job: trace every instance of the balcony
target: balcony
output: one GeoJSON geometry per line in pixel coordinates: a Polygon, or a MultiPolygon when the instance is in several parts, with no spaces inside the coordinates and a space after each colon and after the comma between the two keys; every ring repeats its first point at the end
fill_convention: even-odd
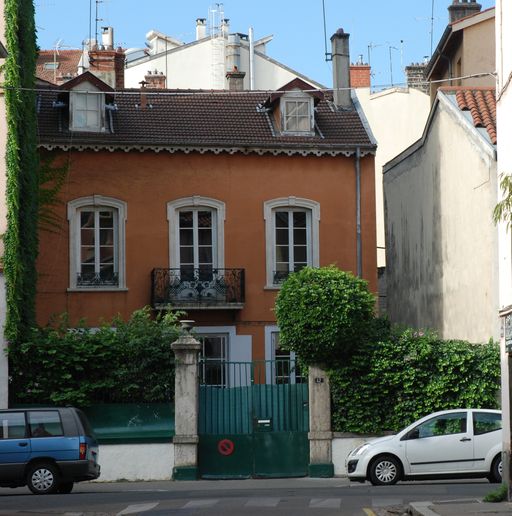
{"type": "Polygon", "coordinates": [[[156,309],[240,309],[244,308],[245,280],[245,269],[193,269],[189,268],[173,269],[159,269],[152,270],[152,306],[156,309]]]}

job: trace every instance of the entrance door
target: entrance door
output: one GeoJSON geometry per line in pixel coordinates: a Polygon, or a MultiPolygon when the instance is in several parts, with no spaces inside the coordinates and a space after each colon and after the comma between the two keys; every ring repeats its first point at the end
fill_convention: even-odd
{"type": "Polygon", "coordinates": [[[295,360],[281,360],[246,362],[223,362],[202,360],[200,369],[199,456],[200,477],[207,478],[288,477],[306,476],[309,460],[309,445],[307,434],[309,428],[308,393],[307,379],[298,375],[295,360]],[[214,377],[209,372],[210,367],[217,373],[222,369],[221,377],[226,379],[224,385],[208,384],[208,379],[214,377]]]}

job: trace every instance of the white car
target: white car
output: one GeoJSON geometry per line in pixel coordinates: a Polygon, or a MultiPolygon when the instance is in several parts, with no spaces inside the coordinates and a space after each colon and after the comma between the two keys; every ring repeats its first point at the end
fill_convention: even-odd
{"type": "Polygon", "coordinates": [[[501,482],[502,472],[502,419],[500,411],[484,409],[456,409],[433,413],[417,421],[395,435],[378,438],[355,448],[347,457],[346,464],[349,480],[363,482],[368,479],[373,485],[391,485],[400,480],[421,480],[437,478],[487,477],[491,482],[501,482]]]}

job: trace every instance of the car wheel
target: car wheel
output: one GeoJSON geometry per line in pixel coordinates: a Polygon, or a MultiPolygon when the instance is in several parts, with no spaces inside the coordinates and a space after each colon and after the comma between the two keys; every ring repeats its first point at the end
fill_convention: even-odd
{"type": "Polygon", "coordinates": [[[74,486],[74,482],[61,482],[59,485],[58,489],[58,493],[63,494],[68,494],[72,491],[74,486]]]}
{"type": "Polygon", "coordinates": [[[56,466],[48,463],[42,463],[30,467],[27,476],[27,484],[32,493],[37,494],[51,494],[57,492],[59,485],[59,474],[56,466]]]}
{"type": "Polygon", "coordinates": [[[400,479],[401,473],[401,464],[396,458],[390,455],[384,455],[376,458],[371,464],[369,474],[370,480],[373,485],[393,485],[400,479]]]}
{"type": "Polygon", "coordinates": [[[492,483],[502,483],[503,464],[502,457],[500,453],[493,460],[489,477],[489,481],[492,483]]]}

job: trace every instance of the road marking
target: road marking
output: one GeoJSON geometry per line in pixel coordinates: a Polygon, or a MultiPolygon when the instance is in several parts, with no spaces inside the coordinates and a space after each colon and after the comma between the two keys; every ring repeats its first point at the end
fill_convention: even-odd
{"type": "Polygon", "coordinates": [[[367,515],[365,516],[376,516],[376,513],[372,510],[368,508],[363,508],[363,512],[367,515]]]}
{"type": "Polygon", "coordinates": [[[156,507],[159,503],[160,502],[155,502],[157,503],[140,504],[136,504],[127,506],[125,509],[118,513],[117,514],[116,516],[128,515],[129,514],[134,514],[148,511],[156,507]]]}
{"type": "Polygon", "coordinates": [[[208,508],[213,506],[217,504],[219,501],[218,499],[206,499],[204,500],[194,500],[190,501],[183,506],[182,508],[188,508],[186,509],[193,508],[208,508]]]}
{"type": "Polygon", "coordinates": [[[270,497],[266,498],[253,498],[246,502],[245,506],[248,507],[276,507],[280,501],[282,499],[278,498],[275,498],[270,497]]]}
{"type": "Polygon", "coordinates": [[[341,505],[341,498],[335,498],[319,499],[311,499],[309,506],[311,508],[322,508],[339,509],[341,505]]]}

